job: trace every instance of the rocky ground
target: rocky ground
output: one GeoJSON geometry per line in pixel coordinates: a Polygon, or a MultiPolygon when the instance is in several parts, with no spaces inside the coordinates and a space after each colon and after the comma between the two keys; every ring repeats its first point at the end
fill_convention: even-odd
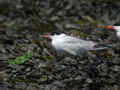
{"type": "Polygon", "coordinates": [[[120,1],[118,0],[75,0],[0,0],[0,90],[120,90],[120,47],[119,49],[120,44],[116,37],[114,31],[105,30],[103,26],[110,25],[119,25],[120,19],[120,1]],[[90,56],[85,56],[77,58],[74,57],[64,56],[62,58],[56,54],[55,50],[52,49],[50,45],[50,41],[49,41],[41,36],[45,34],[54,31],[64,31],[70,35],[77,36],[83,39],[92,40],[101,43],[109,43],[113,45],[113,48],[107,49],[109,50],[90,52],[90,56]],[[31,55],[25,53],[30,50],[31,51],[31,55]]]}

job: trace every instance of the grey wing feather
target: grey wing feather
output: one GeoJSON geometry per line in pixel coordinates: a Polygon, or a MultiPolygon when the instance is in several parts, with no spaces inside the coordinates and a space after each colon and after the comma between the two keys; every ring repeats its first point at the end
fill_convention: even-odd
{"type": "Polygon", "coordinates": [[[68,37],[64,37],[66,38],[65,41],[66,45],[69,43],[68,47],[72,47],[71,48],[73,47],[77,49],[83,49],[81,48],[88,50],[92,50],[93,48],[96,44],[96,43],[91,41],[87,41],[73,37],[67,36],[68,37]]]}
{"type": "Polygon", "coordinates": [[[94,47],[98,44],[95,42],[91,41],[87,41],[73,37],[69,36],[66,36],[65,38],[64,45],[64,49],[63,47],[64,51],[66,51],[74,55],[77,55],[79,53],[84,53],[88,50],[99,50],[106,49],[106,47],[94,47]]]}
{"type": "Polygon", "coordinates": [[[64,51],[71,54],[76,56],[78,54],[76,52],[69,48],[63,48],[64,51]]]}
{"type": "Polygon", "coordinates": [[[64,45],[63,49],[64,51],[76,56],[81,55],[79,54],[84,54],[87,50],[83,48],[82,49],[79,45],[73,44],[67,44],[65,45],[64,45]]]}

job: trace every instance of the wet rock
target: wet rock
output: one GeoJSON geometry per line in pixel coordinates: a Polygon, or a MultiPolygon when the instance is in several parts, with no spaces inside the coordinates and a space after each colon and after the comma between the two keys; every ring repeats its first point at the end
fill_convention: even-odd
{"type": "Polygon", "coordinates": [[[119,68],[120,70],[119,63],[120,65],[119,54],[119,41],[116,40],[114,35],[115,35],[114,31],[104,31],[104,26],[112,24],[119,24],[120,18],[119,20],[120,15],[119,10],[120,6],[119,0],[112,1],[110,0],[97,0],[99,1],[91,0],[49,0],[20,0],[14,1],[4,0],[0,0],[0,60],[0,70],[7,72],[1,74],[0,80],[4,81],[5,78],[5,83],[0,83],[0,89],[4,90],[16,90],[20,89],[31,90],[98,90],[96,89],[105,90],[118,90],[120,85],[119,77],[120,73],[119,68]],[[86,55],[79,57],[74,57],[70,55],[57,55],[51,46],[49,41],[40,36],[53,31],[63,31],[71,35],[75,36],[80,37],[86,40],[92,40],[100,43],[105,42],[115,44],[115,46],[109,50],[103,51],[90,52],[90,55],[86,55]],[[18,65],[9,65],[9,61],[16,58],[18,56],[23,56],[28,49],[32,50],[33,56],[26,62],[22,64],[18,65]]]}

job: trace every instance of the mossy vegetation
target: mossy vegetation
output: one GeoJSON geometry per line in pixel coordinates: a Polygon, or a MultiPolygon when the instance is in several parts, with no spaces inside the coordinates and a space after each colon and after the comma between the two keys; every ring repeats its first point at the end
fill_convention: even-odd
{"type": "Polygon", "coordinates": [[[9,61],[10,64],[23,64],[27,61],[32,58],[33,52],[30,50],[29,50],[22,56],[18,56],[14,59],[9,61]]]}

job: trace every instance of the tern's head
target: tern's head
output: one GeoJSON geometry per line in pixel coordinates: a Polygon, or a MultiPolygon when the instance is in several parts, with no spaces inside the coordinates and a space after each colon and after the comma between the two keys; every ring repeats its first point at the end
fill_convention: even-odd
{"type": "Polygon", "coordinates": [[[116,30],[116,32],[120,32],[120,26],[115,26],[109,25],[104,28],[111,30],[116,30]]]}
{"type": "Polygon", "coordinates": [[[46,34],[45,36],[46,38],[54,40],[52,39],[54,39],[58,37],[66,35],[62,32],[63,33],[59,32],[53,32],[49,34],[46,34]]]}

